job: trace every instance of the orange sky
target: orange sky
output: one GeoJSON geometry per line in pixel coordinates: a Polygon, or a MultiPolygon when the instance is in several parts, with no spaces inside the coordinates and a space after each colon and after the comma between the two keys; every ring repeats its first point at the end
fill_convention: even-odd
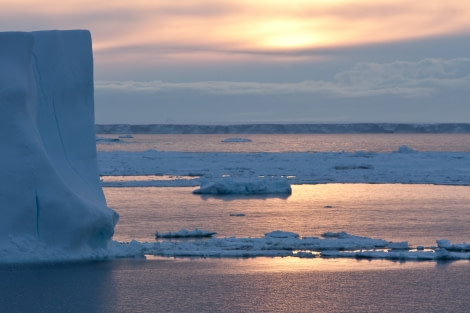
{"type": "Polygon", "coordinates": [[[23,31],[55,29],[89,29],[93,38],[95,74],[96,117],[98,123],[152,123],[166,121],[186,122],[307,121],[427,121],[468,122],[470,108],[468,104],[470,80],[470,0],[357,0],[353,1],[339,0],[318,1],[310,0],[223,0],[124,0],[102,1],[80,0],[0,0],[0,31],[23,31]]]}
{"type": "Polygon", "coordinates": [[[192,0],[180,1],[166,0],[154,1],[146,0],[98,2],[81,0],[55,1],[7,0],[2,2],[3,29],[7,26],[7,19],[14,19],[19,28],[32,28],[36,25],[46,28],[89,28],[93,33],[95,51],[102,52],[126,48],[128,57],[139,57],[141,49],[155,49],[171,58],[208,55],[212,58],[218,55],[233,54],[296,51],[300,50],[406,40],[416,38],[470,32],[470,2],[465,0],[433,1],[411,1],[393,0],[371,1],[366,0],[346,1],[333,0],[325,1],[292,0],[288,1],[273,0],[267,1],[228,0],[224,1],[206,0],[192,0]]]}

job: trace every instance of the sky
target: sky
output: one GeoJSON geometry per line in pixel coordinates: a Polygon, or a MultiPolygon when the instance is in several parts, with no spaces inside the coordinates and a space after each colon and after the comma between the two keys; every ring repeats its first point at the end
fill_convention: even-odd
{"type": "Polygon", "coordinates": [[[95,121],[99,124],[127,123],[132,124],[172,123],[181,124],[296,123],[408,122],[413,123],[470,122],[470,2],[466,0],[417,0],[413,1],[393,0],[316,1],[298,0],[223,0],[158,0],[108,1],[70,0],[66,1],[0,0],[0,31],[26,31],[52,29],[87,29],[91,31],[93,42],[95,90],[95,121]]]}

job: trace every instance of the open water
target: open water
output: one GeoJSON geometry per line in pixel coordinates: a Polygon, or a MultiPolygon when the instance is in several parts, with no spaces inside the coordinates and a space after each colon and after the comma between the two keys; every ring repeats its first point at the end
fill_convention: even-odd
{"type": "Polygon", "coordinates": [[[386,152],[396,151],[402,144],[419,151],[441,151],[470,152],[470,134],[239,134],[168,134],[137,134],[130,138],[120,138],[116,135],[97,135],[101,138],[113,139],[118,141],[101,142],[97,147],[99,151],[111,151],[115,150],[130,151],[145,151],[151,149],[162,151],[201,152],[335,152],[352,152],[363,151],[386,152]],[[249,142],[224,142],[225,139],[238,138],[249,139],[249,142]]]}
{"type": "MultiPolygon", "coordinates": [[[[446,263],[432,262],[396,262],[379,260],[271,258],[237,259],[173,259],[153,257],[148,259],[131,259],[67,264],[13,265],[0,265],[0,312],[468,312],[470,305],[470,262],[464,261],[446,263]]],[[[395,241],[407,240],[412,245],[434,245],[436,239],[447,238],[454,242],[470,241],[470,187],[459,186],[408,185],[329,184],[325,185],[296,185],[290,197],[203,197],[191,194],[192,188],[181,187],[165,188],[104,188],[108,204],[122,215],[115,234],[115,240],[126,241],[132,240],[153,241],[156,230],[163,232],[197,228],[218,231],[217,236],[261,236],[266,232],[278,229],[297,232],[302,236],[317,236],[326,231],[345,231],[352,234],[395,241]]],[[[151,149],[171,151],[279,152],[326,151],[393,151],[403,144],[420,151],[470,151],[470,135],[381,135],[139,135],[116,142],[99,144],[98,150],[117,150],[140,151],[151,149]],[[222,143],[228,137],[244,137],[252,141],[242,143],[222,143]]]]}

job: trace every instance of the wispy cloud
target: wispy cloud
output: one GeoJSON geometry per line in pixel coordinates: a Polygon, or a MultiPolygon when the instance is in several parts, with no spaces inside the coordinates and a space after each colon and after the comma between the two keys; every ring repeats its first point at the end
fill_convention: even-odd
{"type": "Polygon", "coordinates": [[[266,95],[306,93],[311,94],[319,93],[335,97],[361,97],[385,95],[394,95],[404,97],[429,97],[442,90],[470,90],[470,57],[450,60],[432,59],[425,59],[418,62],[396,62],[383,64],[373,63],[359,63],[349,70],[338,73],[332,81],[311,80],[298,82],[275,83],[255,82],[209,81],[177,83],[158,81],[98,81],[94,84],[97,90],[136,93],[194,92],[219,95],[266,95]]]}

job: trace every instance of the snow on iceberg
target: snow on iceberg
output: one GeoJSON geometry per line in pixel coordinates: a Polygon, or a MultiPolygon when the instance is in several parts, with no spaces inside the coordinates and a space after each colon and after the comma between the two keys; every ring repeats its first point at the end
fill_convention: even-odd
{"type": "Polygon", "coordinates": [[[235,179],[228,177],[227,177],[213,181],[203,182],[200,187],[200,188],[193,191],[194,194],[232,195],[250,195],[273,194],[292,194],[292,189],[289,182],[284,178],[264,178],[242,179],[235,179]]]}
{"type": "Polygon", "coordinates": [[[0,144],[2,155],[0,166],[0,178],[2,182],[0,193],[0,261],[30,260],[59,257],[53,251],[60,251],[60,259],[80,258],[83,251],[106,247],[113,234],[118,215],[107,207],[98,174],[94,128],[93,67],[90,32],[82,30],[68,31],[0,32],[0,104],[2,111],[0,118],[0,144]]]}

